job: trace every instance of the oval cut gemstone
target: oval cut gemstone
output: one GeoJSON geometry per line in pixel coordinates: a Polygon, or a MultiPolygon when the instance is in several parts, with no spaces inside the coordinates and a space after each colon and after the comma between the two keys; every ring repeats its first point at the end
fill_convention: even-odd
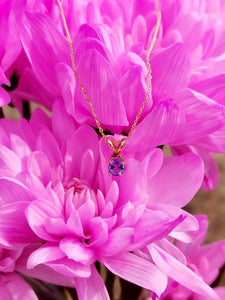
{"type": "Polygon", "coordinates": [[[111,160],[110,161],[108,169],[110,174],[114,176],[119,176],[123,174],[125,170],[125,166],[124,161],[121,157],[116,156],[112,156],[111,160]]]}

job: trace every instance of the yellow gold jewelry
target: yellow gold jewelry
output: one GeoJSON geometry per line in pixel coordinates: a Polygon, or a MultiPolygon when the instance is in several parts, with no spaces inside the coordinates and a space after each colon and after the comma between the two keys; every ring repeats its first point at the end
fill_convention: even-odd
{"type": "Polygon", "coordinates": [[[63,23],[67,38],[69,46],[71,60],[72,66],[73,72],[74,70],[75,77],[80,87],[82,93],[88,105],[92,115],[94,119],[98,129],[105,142],[109,145],[113,152],[109,162],[109,166],[108,169],[110,174],[114,176],[119,176],[123,174],[125,170],[125,163],[121,153],[122,150],[132,134],[140,118],[149,97],[151,93],[151,87],[152,89],[151,82],[152,77],[151,75],[150,54],[154,46],[159,29],[161,18],[161,13],[159,7],[159,0],[155,0],[155,4],[157,13],[157,20],[152,40],[148,49],[146,57],[146,63],[148,71],[147,80],[147,88],[146,93],[141,106],[138,112],[129,132],[127,136],[123,138],[119,141],[115,141],[106,136],[97,116],[92,104],[88,96],[84,86],[82,82],[75,63],[73,46],[69,30],[67,24],[62,5],[60,0],[56,0],[58,4],[63,23]]]}

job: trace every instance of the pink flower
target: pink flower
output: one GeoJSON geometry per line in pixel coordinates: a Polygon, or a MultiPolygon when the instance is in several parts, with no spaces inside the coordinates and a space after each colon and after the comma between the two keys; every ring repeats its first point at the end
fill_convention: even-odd
{"type": "Polygon", "coordinates": [[[36,3],[27,3],[23,0],[17,1],[13,0],[2,1],[0,5],[0,49],[0,107],[12,102],[22,113],[22,106],[21,104],[22,100],[26,100],[43,104],[50,109],[51,96],[38,81],[31,68],[22,46],[20,39],[19,30],[21,23],[24,10],[34,10],[38,11],[43,9],[43,7],[36,3]],[[49,100],[45,101],[47,97],[49,100]]]}
{"type": "Polygon", "coordinates": [[[9,300],[18,298],[19,299],[25,299],[38,300],[38,298],[32,289],[19,274],[14,272],[16,267],[16,262],[22,253],[22,249],[8,249],[1,247],[0,248],[0,288],[0,295],[1,299],[9,300]]]}
{"type": "MultiPolygon", "coordinates": [[[[186,243],[175,240],[166,240],[159,242],[154,250],[149,246],[149,252],[151,253],[153,261],[164,270],[168,272],[171,265],[174,271],[170,273],[172,280],[169,281],[166,290],[160,298],[152,296],[150,299],[166,299],[170,300],[175,299],[191,299],[196,300],[205,299],[205,296],[199,294],[201,283],[195,280],[195,284],[185,281],[185,277],[190,270],[192,271],[209,285],[213,284],[214,280],[218,277],[220,268],[225,264],[225,260],[224,256],[225,250],[225,241],[221,241],[210,244],[201,245],[205,238],[208,224],[207,221],[206,216],[198,216],[199,226],[199,230],[193,233],[191,243],[186,243]],[[177,267],[181,262],[186,264],[187,268],[183,270],[182,276],[176,275],[177,267]],[[165,254],[164,250],[177,259],[175,260],[165,254]],[[189,287],[196,285],[193,290],[189,287]],[[176,247],[172,244],[176,243],[176,247]],[[155,251],[157,248],[158,254],[155,251]],[[159,255],[161,252],[161,259],[159,255]],[[165,256],[162,256],[164,252],[165,256]]],[[[224,286],[218,288],[214,288],[214,290],[222,300],[225,292],[224,286]]],[[[213,296],[207,296],[207,299],[213,299],[213,296]]]]}
{"type": "Polygon", "coordinates": [[[90,299],[92,293],[96,293],[104,299],[109,299],[101,278],[95,269],[94,263],[97,259],[114,273],[125,279],[150,290],[160,296],[166,287],[167,277],[155,264],[131,253],[169,235],[185,241],[190,240],[189,233],[197,229],[198,225],[194,217],[184,212],[181,208],[188,202],[198,189],[202,181],[203,172],[201,160],[193,154],[164,159],[161,150],[157,149],[143,157],[137,153],[138,161],[126,153],[126,173],[116,181],[108,175],[109,148],[104,144],[100,143],[94,130],[84,126],[77,128],[73,120],[65,111],[61,102],[56,100],[51,120],[40,111],[34,112],[29,126],[22,118],[18,126],[10,120],[1,120],[1,126],[0,195],[1,199],[0,224],[0,243],[5,246],[24,246],[28,244],[34,247],[27,261],[28,270],[20,267],[21,272],[29,274],[29,268],[34,268],[33,273],[43,266],[70,278],[74,278],[76,287],[81,300],[85,290],[87,291],[86,299],[90,299]],[[175,186],[180,188],[175,190],[175,186]]]}
{"type": "MultiPolygon", "coordinates": [[[[168,97],[174,98],[175,102],[184,114],[186,129],[189,123],[199,121],[199,125],[182,131],[183,137],[176,141],[177,145],[186,144],[187,146],[180,146],[173,149],[174,154],[190,151],[198,153],[205,162],[205,179],[202,187],[209,190],[215,188],[219,179],[216,163],[209,152],[224,152],[224,124],[207,132],[206,125],[209,115],[206,103],[212,99],[216,102],[224,105],[223,91],[224,87],[224,47],[223,38],[224,6],[221,1],[203,3],[202,1],[184,3],[183,1],[173,1],[161,4],[162,19],[160,32],[157,43],[157,51],[153,52],[151,60],[153,79],[153,104],[168,97]],[[197,117],[197,111],[193,109],[193,105],[204,105],[199,110],[202,115],[197,117]],[[199,134],[197,127],[205,130],[205,135],[199,134]],[[188,139],[184,140],[186,133],[190,134],[188,139]],[[200,117],[203,121],[205,126],[201,126],[200,117]],[[191,90],[181,90],[191,86],[191,90]],[[186,108],[183,110],[184,100],[186,108]],[[198,37],[194,34],[198,31],[198,37]],[[202,103],[197,104],[198,100],[202,103]]],[[[153,1],[132,1],[128,9],[117,1],[102,1],[101,4],[96,5],[93,16],[93,22],[101,17],[100,22],[104,24],[101,28],[109,26],[117,33],[117,42],[120,50],[112,53],[116,56],[127,48],[138,54],[144,59],[144,51],[149,45],[156,20],[155,7],[153,1]],[[122,31],[124,44],[120,44],[121,36],[122,31]]],[[[213,112],[212,119],[218,119],[219,115],[215,117],[213,112]]],[[[107,43],[109,49],[115,49],[107,43]]],[[[130,97],[129,90],[126,95],[130,97]]]]}
{"type": "MultiPolygon", "coordinates": [[[[188,88],[191,74],[190,56],[182,43],[170,43],[167,48],[162,48],[154,50],[151,57],[152,75],[152,99],[145,110],[139,127],[133,137],[137,140],[137,144],[147,151],[152,149],[151,145],[157,146],[167,144],[173,146],[172,151],[175,155],[191,151],[200,154],[205,164],[205,176],[203,185],[204,189],[212,189],[218,184],[218,176],[216,164],[211,156],[210,152],[224,152],[223,136],[225,128],[223,106],[210,99],[210,94],[205,95],[203,89],[198,92],[188,88]]],[[[76,62],[80,76],[95,109],[103,128],[114,133],[128,132],[144,97],[147,88],[145,79],[147,72],[143,59],[143,54],[134,47],[128,52],[121,51],[117,56],[108,42],[110,34],[110,29],[103,33],[104,26],[91,26],[86,24],[79,27],[74,45],[76,62]]],[[[73,116],[78,123],[87,122],[95,127],[94,120],[81,93],[70,66],[68,43],[55,24],[43,14],[29,13],[24,17],[24,25],[21,31],[22,42],[35,74],[45,89],[55,97],[62,95],[67,112],[73,116]]],[[[100,7],[105,14],[104,4],[100,7]]],[[[154,6],[149,6],[152,13],[154,6]]]]}
{"type": "MultiPolygon", "coordinates": [[[[58,30],[54,23],[44,15],[35,13],[31,13],[26,15],[21,33],[22,42],[36,76],[45,88],[56,97],[62,95],[68,112],[80,123],[88,122],[94,125],[93,119],[83,98],[80,92],[80,88],[76,85],[73,72],[70,67],[71,65],[68,48],[68,44],[64,36],[58,30]]],[[[78,65],[82,80],[85,80],[86,87],[91,99],[95,99],[93,104],[100,121],[108,126],[119,127],[128,125],[126,113],[116,82],[116,78],[113,70],[112,57],[103,43],[99,38],[91,37],[85,38],[85,35],[89,35],[95,34],[95,30],[87,25],[80,28],[77,37],[76,52],[79,58],[78,65]],[[92,60],[91,73],[89,70],[89,64],[92,60]],[[93,83],[99,87],[93,89],[93,83]],[[102,71],[98,72],[100,66],[102,71]],[[88,86],[86,82],[89,82],[88,86]],[[105,99],[108,99],[106,103],[105,99]]]]}
{"type": "Polygon", "coordinates": [[[224,32],[224,18],[223,18],[225,7],[223,1],[218,0],[213,2],[211,1],[206,2],[198,1],[189,1],[187,4],[180,0],[172,5],[164,6],[163,11],[165,17],[163,20],[164,35],[162,39],[162,45],[166,47],[176,42],[182,42],[190,53],[191,67],[192,72],[190,82],[192,83],[221,74],[224,70],[224,59],[223,54],[225,49],[222,39],[224,32]],[[173,16],[169,22],[165,19],[169,11],[173,11],[173,16]],[[198,36],[194,35],[197,30],[198,32],[198,36]]]}
{"type": "Polygon", "coordinates": [[[10,99],[9,95],[6,91],[2,86],[3,85],[11,86],[8,77],[7,71],[16,59],[20,52],[22,47],[19,39],[18,32],[18,26],[15,26],[15,20],[20,24],[22,13],[24,6],[24,1],[19,1],[9,0],[1,2],[0,7],[0,29],[1,27],[0,34],[0,68],[0,107],[5,105],[9,103],[10,99]]]}
{"type": "MultiPolygon", "coordinates": [[[[99,167],[98,139],[94,130],[82,127],[77,130],[72,120],[58,103],[54,108],[53,112],[52,125],[49,126],[49,119],[36,112],[37,119],[42,119],[42,123],[35,121],[35,113],[29,126],[24,120],[20,120],[20,125],[16,127],[10,120],[1,120],[3,133],[2,138],[4,142],[1,146],[1,186],[0,191],[1,199],[1,244],[6,246],[27,245],[36,245],[36,250],[32,252],[28,260],[28,267],[32,268],[38,265],[43,264],[64,275],[75,278],[77,293],[83,295],[84,289],[88,288],[88,293],[101,293],[103,299],[107,299],[107,295],[104,285],[93,264],[97,260],[114,265],[122,262],[130,266],[125,270],[117,268],[122,277],[148,288],[153,289],[159,296],[163,291],[166,285],[166,276],[152,264],[127,252],[136,245],[131,243],[136,229],[138,233],[141,228],[138,220],[143,216],[151,222],[153,233],[159,225],[163,225],[162,234],[166,234],[182,221],[182,217],[172,219],[163,212],[145,209],[145,205],[141,202],[136,206],[131,203],[124,206],[118,206],[119,196],[119,189],[117,184],[113,181],[107,193],[103,194],[97,187],[99,167]],[[131,210],[134,218],[131,223],[126,221],[126,214],[131,210]],[[5,225],[10,212],[11,221],[5,225]],[[158,278],[162,278],[160,284],[156,285],[158,278]],[[50,127],[54,131],[55,138],[51,132],[50,127]],[[6,135],[9,129],[10,135],[6,135]],[[63,133],[67,130],[67,136],[63,133]],[[114,263],[110,258],[114,257],[114,263]]],[[[140,245],[142,238],[137,239],[135,243],[140,245]]],[[[143,237],[143,243],[148,242],[143,237]]],[[[154,236],[146,239],[157,237],[154,232],[154,236]]],[[[147,232],[148,237],[151,232],[147,232]]]]}

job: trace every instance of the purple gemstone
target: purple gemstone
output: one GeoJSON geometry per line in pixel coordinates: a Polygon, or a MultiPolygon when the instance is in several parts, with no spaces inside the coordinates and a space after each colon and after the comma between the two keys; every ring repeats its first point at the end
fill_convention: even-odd
{"type": "Polygon", "coordinates": [[[125,170],[125,168],[124,161],[119,157],[113,157],[110,162],[109,165],[108,169],[110,174],[114,176],[119,176],[123,174],[125,170]]]}

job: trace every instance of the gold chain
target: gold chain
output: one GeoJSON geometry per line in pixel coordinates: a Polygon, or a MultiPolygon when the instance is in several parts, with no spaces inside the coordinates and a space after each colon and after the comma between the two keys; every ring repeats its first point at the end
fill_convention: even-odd
{"type": "Polygon", "coordinates": [[[88,96],[79,74],[75,63],[74,52],[71,38],[64,13],[62,5],[60,0],[56,0],[58,4],[63,24],[66,34],[69,46],[72,68],[74,72],[77,81],[81,89],[81,91],[87,103],[92,114],[99,131],[102,136],[104,140],[112,149],[115,153],[119,153],[122,149],[132,134],[140,118],[151,92],[152,87],[151,82],[152,76],[151,74],[150,55],[155,43],[159,29],[161,18],[161,13],[159,7],[159,0],[155,0],[155,3],[157,15],[157,21],[154,32],[153,37],[146,55],[146,63],[148,71],[147,80],[147,88],[145,96],[141,106],[132,125],[127,137],[123,138],[120,142],[113,141],[106,136],[97,116],[92,104],[88,96]]]}

